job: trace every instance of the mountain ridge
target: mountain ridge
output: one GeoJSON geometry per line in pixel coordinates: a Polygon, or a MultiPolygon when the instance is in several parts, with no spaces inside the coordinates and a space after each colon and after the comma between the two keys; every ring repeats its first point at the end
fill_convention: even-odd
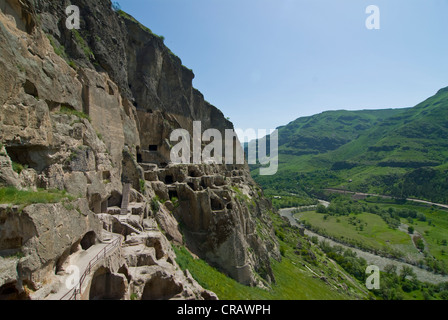
{"type": "MultiPolygon", "coordinates": [[[[289,175],[324,170],[336,177],[325,180],[325,187],[337,187],[344,186],[355,191],[373,191],[397,196],[404,181],[426,167],[437,177],[437,184],[440,188],[440,179],[448,160],[448,155],[446,151],[448,134],[448,123],[443,120],[448,118],[448,87],[445,87],[429,98],[411,108],[346,111],[328,111],[309,117],[300,118],[278,128],[279,136],[279,165],[280,176],[275,178],[280,182],[282,177],[291,182],[289,175]],[[383,186],[371,188],[374,174],[369,174],[369,170],[376,172],[381,179],[392,178],[392,185],[386,186],[384,182],[378,182],[383,186]]],[[[404,195],[446,202],[448,199],[439,193],[429,198],[429,192],[424,193],[408,190],[404,195]]],[[[257,166],[252,166],[252,172],[256,180],[263,186],[269,188],[268,179],[257,175],[257,166]]],[[[318,186],[311,187],[305,183],[305,189],[311,188],[314,192],[318,186]]],[[[303,194],[303,188],[297,191],[303,194]]],[[[266,139],[258,141],[263,144],[266,139]]]]}

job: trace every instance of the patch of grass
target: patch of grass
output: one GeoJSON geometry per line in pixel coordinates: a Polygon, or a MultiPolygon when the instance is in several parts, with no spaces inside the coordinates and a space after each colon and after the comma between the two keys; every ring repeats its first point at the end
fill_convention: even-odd
{"type": "Polygon", "coordinates": [[[96,131],[96,136],[97,134],[98,139],[104,142],[103,136],[100,132],[96,131]]]}
{"type": "Polygon", "coordinates": [[[91,117],[83,112],[75,110],[74,109],[64,105],[62,105],[59,112],[57,113],[63,114],[72,115],[77,117],[81,119],[87,119],[90,123],[91,121],[91,117]]]}
{"type": "Polygon", "coordinates": [[[21,251],[17,251],[17,252],[11,255],[7,256],[6,255],[6,259],[20,259],[25,257],[25,254],[21,251]]]}
{"type": "Polygon", "coordinates": [[[64,202],[63,205],[66,210],[71,211],[76,209],[76,207],[72,204],[74,203],[70,203],[64,202]]]}
{"type": "Polygon", "coordinates": [[[236,193],[236,197],[238,201],[243,202],[250,203],[251,201],[250,197],[248,195],[244,194],[242,190],[241,190],[236,186],[231,186],[231,189],[236,193]]]}
{"type": "Polygon", "coordinates": [[[70,200],[76,199],[65,191],[55,190],[48,190],[38,189],[37,191],[19,190],[15,188],[11,187],[5,188],[0,188],[0,204],[24,205],[28,205],[40,203],[56,203],[60,202],[65,199],[70,200]]]}
{"type": "Polygon", "coordinates": [[[18,70],[23,73],[26,71],[25,67],[24,67],[20,64],[18,64],[16,65],[18,70]]]}
{"type": "Polygon", "coordinates": [[[156,196],[151,199],[151,209],[154,214],[158,212],[160,208],[160,198],[157,196],[156,196]]]}
{"type": "Polygon", "coordinates": [[[174,206],[175,209],[179,207],[180,206],[179,199],[176,197],[172,197],[170,200],[174,206]]]}
{"type": "Polygon", "coordinates": [[[141,193],[145,193],[146,189],[146,187],[145,180],[141,179],[139,181],[140,191],[141,193]]]}
{"type": "Polygon", "coordinates": [[[68,63],[70,67],[71,67],[75,70],[78,68],[76,63],[72,60],[71,59],[68,63]]]}
{"type": "Polygon", "coordinates": [[[93,52],[84,39],[78,30],[74,29],[73,28],[72,32],[76,41],[83,51],[86,58],[90,59],[94,59],[94,54],[93,52]]]}
{"type": "Polygon", "coordinates": [[[67,54],[63,45],[58,44],[54,37],[51,35],[47,34],[47,38],[48,38],[53,48],[55,53],[65,60],[67,60],[67,54]]]}
{"type": "Polygon", "coordinates": [[[13,162],[12,161],[12,165],[13,171],[14,171],[18,174],[21,174],[23,170],[29,169],[27,165],[23,165],[19,163],[13,162]]]}

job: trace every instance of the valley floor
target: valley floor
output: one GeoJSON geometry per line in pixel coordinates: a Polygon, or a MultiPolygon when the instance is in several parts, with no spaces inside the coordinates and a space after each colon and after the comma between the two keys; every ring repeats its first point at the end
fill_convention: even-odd
{"type": "MultiPolygon", "coordinates": [[[[305,229],[305,234],[310,237],[317,236],[320,241],[327,241],[332,247],[337,245],[351,250],[356,253],[358,257],[364,258],[369,264],[378,266],[382,271],[386,265],[396,265],[399,271],[403,266],[407,266],[412,268],[417,276],[417,279],[423,282],[427,282],[435,284],[444,282],[448,282],[448,276],[443,276],[439,274],[436,274],[412,265],[389,258],[384,257],[360,250],[335,241],[313,232],[309,230],[305,229]]],[[[286,208],[280,210],[280,215],[287,218],[292,224],[298,227],[302,227],[300,223],[296,219],[293,213],[296,208],[286,208]]]]}

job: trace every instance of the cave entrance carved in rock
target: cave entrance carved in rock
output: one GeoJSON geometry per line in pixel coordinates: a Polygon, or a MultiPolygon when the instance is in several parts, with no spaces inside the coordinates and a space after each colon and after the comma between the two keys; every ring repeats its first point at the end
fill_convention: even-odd
{"type": "Polygon", "coordinates": [[[89,231],[91,232],[86,233],[82,239],[81,240],[80,244],[83,250],[87,250],[91,247],[96,244],[97,240],[97,237],[94,231],[89,231]]]}
{"type": "Polygon", "coordinates": [[[123,299],[126,293],[126,279],[124,275],[118,274],[113,274],[109,268],[101,267],[94,274],[90,288],[89,295],[89,300],[118,300],[123,299]]]}
{"type": "Polygon", "coordinates": [[[141,300],[168,300],[174,297],[182,292],[183,288],[181,284],[176,282],[173,278],[159,273],[155,275],[147,282],[144,288],[141,300]]]}

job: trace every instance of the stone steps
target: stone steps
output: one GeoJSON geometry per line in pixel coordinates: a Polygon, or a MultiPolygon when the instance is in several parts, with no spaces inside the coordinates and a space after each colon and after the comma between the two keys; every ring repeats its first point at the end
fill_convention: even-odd
{"type": "Polygon", "coordinates": [[[157,164],[149,163],[139,163],[139,164],[143,169],[145,171],[156,171],[158,170],[158,166],[157,164]]]}

